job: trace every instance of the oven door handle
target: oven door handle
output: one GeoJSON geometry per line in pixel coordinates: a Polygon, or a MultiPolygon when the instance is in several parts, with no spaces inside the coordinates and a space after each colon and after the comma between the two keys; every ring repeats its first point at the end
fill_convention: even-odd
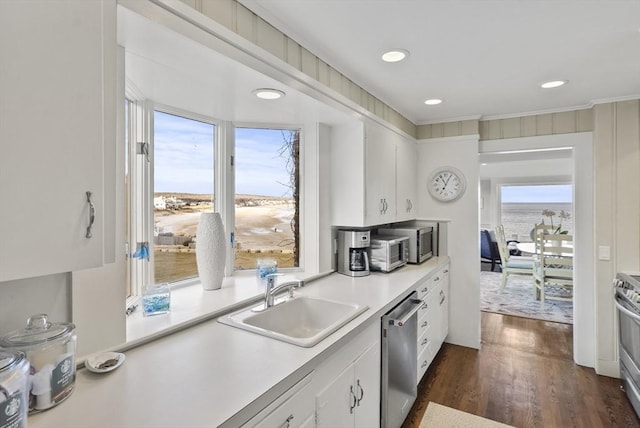
{"type": "Polygon", "coordinates": [[[626,315],[637,321],[640,321],[640,316],[629,310],[619,303],[617,299],[615,299],[615,304],[619,310],[625,314],[626,315]]]}
{"type": "Polygon", "coordinates": [[[400,319],[389,319],[389,324],[394,326],[401,327],[406,324],[408,320],[420,310],[424,301],[420,299],[413,299],[412,297],[411,302],[415,306],[410,310],[400,319]]]}

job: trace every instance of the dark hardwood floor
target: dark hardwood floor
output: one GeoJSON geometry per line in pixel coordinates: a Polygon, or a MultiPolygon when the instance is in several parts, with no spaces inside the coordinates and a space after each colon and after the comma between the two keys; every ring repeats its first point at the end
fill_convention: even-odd
{"type": "Polygon", "coordinates": [[[445,343],[419,386],[417,399],[402,428],[417,428],[430,401],[517,427],[640,427],[640,422],[620,387],[620,380],[597,375],[593,369],[576,365],[573,361],[572,325],[561,324],[482,312],[482,343],[480,351],[445,343]]]}

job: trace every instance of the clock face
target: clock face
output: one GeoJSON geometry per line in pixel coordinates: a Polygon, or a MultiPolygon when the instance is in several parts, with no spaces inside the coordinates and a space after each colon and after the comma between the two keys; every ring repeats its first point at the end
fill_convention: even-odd
{"type": "Polygon", "coordinates": [[[428,188],[432,196],[438,200],[447,202],[456,200],[458,198],[464,193],[465,187],[464,177],[461,172],[456,170],[453,168],[444,168],[436,171],[428,184],[428,188]]]}

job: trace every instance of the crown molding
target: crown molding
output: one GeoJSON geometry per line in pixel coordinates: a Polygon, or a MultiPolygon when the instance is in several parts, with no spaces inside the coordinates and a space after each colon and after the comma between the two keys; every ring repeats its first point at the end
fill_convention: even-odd
{"type": "Polygon", "coordinates": [[[471,116],[466,116],[451,118],[449,118],[441,120],[429,120],[416,123],[417,126],[426,125],[427,125],[456,122],[472,120],[479,120],[483,117],[480,115],[469,115],[471,116]]]}

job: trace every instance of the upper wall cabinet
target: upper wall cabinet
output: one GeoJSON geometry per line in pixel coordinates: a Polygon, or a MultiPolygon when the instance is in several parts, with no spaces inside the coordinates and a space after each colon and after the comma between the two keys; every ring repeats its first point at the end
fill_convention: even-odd
{"type": "Polygon", "coordinates": [[[0,198],[2,202],[2,220],[0,224],[0,281],[77,270],[101,265],[103,261],[104,220],[103,187],[104,150],[107,143],[110,150],[115,148],[115,81],[116,75],[115,0],[54,2],[46,0],[23,1],[9,0],[0,2],[0,198]]]}
{"type": "Polygon", "coordinates": [[[333,127],[331,131],[331,176],[332,224],[336,226],[360,227],[371,226],[416,218],[416,181],[417,152],[415,143],[376,123],[367,121],[333,127]]]}

